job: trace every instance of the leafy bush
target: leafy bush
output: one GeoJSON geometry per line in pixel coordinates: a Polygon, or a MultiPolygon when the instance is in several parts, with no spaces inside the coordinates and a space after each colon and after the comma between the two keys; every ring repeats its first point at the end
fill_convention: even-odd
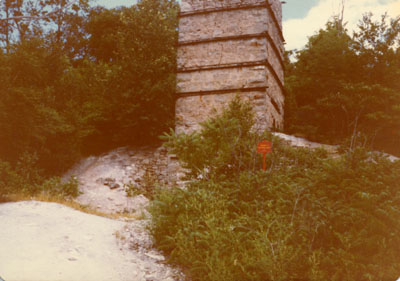
{"type": "Polygon", "coordinates": [[[148,170],[146,170],[144,175],[140,184],[132,182],[132,181],[127,184],[124,184],[125,191],[128,197],[134,197],[139,195],[143,195],[148,198],[152,199],[154,195],[154,187],[159,185],[159,179],[153,174],[148,170]]]}
{"type": "Polygon", "coordinates": [[[10,164],[8,162],[2,161],[0,159],[0,197],[4,196],[11,192],[13,188],[17,186],[21,186],[23,182],[20,176],[12,169],[10,164]]]}
{"type": "Polygon", "coordinates": [[[151,205],[153,221],[152,230],[157,246],[170,256],[170,261],[187,268],[192,280],[395,280],[400,272],[400,162],[391,162],[386,158],[368,153],[360,149],[333,160],[322,150],[295,149],[281,145],[279,141],[267,134],[260,136],[251,131],[252,115],[250,107],[235,99],[223,114],[203,124],[203,131],[189,135],[169,134],[167,144],[189,170],[188,177],[190,181],[186,188],[160,191],[151,205]],[[256,152],[256,142],[267,137],[273,141],[274,151],[268,158],[268,172],[259,171],[261,158],[256,152]]]}
{"type": "Polygon", "coordinates": [[[400,119],[400,84],[395,81],[400,81],[400,51],[399,47],[400,33],[400,16],[390,19],[385,13],[377,22],[371,13],[364,15],[359,23],[358,30],[351,35],[348,31],[342,19],[335,18],[327,23],[325,28],[310,37],[304,49],[295,52],[296,61],[291,63],[288,58],[285,76],[286,98],[285,107],[285,129],[292,134],[300,134],[321,142],[339,143],[362,134],[364,145],[393,154],[400,155],[399,145],[400,119]]]}
{"type": "Polygon", "coordinates": [[[79,189],[78,182],[77,178],[73,177],[67,182],[63,182],[60,178],[56,177],[53,177],[43,182],[40,186],[40,191],[45,194],[48,194],[52,196],[56,196],[64,198],[73,197],[77,197],[79,194],[79,189]]]}
{"type": "Polygon", "coordinates": [[[0,160],[0,197],[6,198],[10,195],[15,194],[21,194],[30,195],[45,194],[53,196],[57,196],[62,198],[71,197],[75,197],[79,195],[78,179],[72,178],[67,182],[62,182],[61,178],[57,177],[52,177],[45,180],[40,170],[35,167],[37,159],[36,155],[24,154],[17,163],[16,167],[12,167],[10,163],[0,160]]]}
{"type": "Polygon", "coordinates": [[[164,0],[143,0],[129,8],[119,8],[110,10],[102,9],[94,9],[90,14],[86,28],[90,37],[88,43],[89,55],[96,59],[97,63],[104,66],[109,72],[104,87],[101,115],[102,119],[95,123],[97,132],[89,138],[91,148],[93,144],[104,149],[105,143],[113,146],[145,144],[158,142],[158,136],[173,126],[175,101],[174,96],[176,85],[175,71],[176,67],[176,43],[178,39],[177,21],[178,5],[176,1],[164,0]]]}
{"type": "Polygon", "coordinates": [[[46,14],[55,8],[53,1],[42,1],[34,7],[24,0],[12,4],[2,3],[3,13],[0,18],[5,16],[5,10],[27,17],[23,28],[13,29],[18,24],[11,21],[2,21],[8,25],[0,28],[0,158],[15,167],[21,156],[26,152],[37,155],[36,167],[43,171],[43,176],[48,177],[61,174],[83,155],[102,152],[117,146],[155,143],[159,142],[158,136],[173,125],[176,57],[178,3],[172,0],[143,0],[134,5],[109,10],[99,7],[90,8],[86,0],[59,11],[56,23],[51,17],[45,20],[28,20],[32,15],[46,14]]]}

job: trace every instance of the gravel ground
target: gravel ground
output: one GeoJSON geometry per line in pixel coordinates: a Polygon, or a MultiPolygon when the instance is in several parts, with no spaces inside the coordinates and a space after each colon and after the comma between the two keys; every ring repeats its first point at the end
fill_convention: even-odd
{"type": "Polygon", "coordinates": [[[62,281],[143,280],[161,280],[170,281],[178,279],[178,273],[164,264],[164,257],[151,248],[151,242],[145,230],[145,221],[127,222],[100,217],[83,213],[59,204],[30,201],[0,204],[0,276],[7,281],[39,281],[43,280],[54,281],[58,280],[62,281]]]}
{"type": "Polygon", "coordinates": [[[136,215],[147,214],[147,219],[139,220],[115,220],[83,213],[59,204],[30,201],[0,204],[0,277],[7,281],[123,281],[171,281],[184,279],[182,273],[166,265],[164,256],[154,249],[146,225],[149,221],[149,215],[146,210],[149,200],[142,195],[128,199],[123,185],[132,180],[131,166],[135,165],[133,156],[140,156],[141,151],[130,151],[124,147],[97,157],[90,157],[77,164],[65,177],[73,175],[78,177],[82,194],[77,198],[77,202],[106,213],[121,213],[126,211],[135,213],[136,215]],[[103,183],[110,178],[118,187],[113,189],[103,183]]]}

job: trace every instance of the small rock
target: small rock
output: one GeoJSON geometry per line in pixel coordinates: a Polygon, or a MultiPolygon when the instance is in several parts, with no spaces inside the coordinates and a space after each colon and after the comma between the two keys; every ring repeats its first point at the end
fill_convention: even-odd
{"type": "Polygon", "coordinates": [[[156,274],[149,274],[145,276],[147,278],[145,279],[149,281],[158,280],[156,278],[156,274]]]}
{"type": "Polygon", "coordinates": [[[119,184],[115,183],[110,185],[109,184],[109,188],[113,190],[113,189],[117,189],[121,186],[119,184]]]}
{"type": "Polygon", "coordinates": [[[159,261],[163,261],[165,259],[164,256],[154,254],[148,253],[145,254],[145,255],[151,258],[159,261]]]}
{"type": "Polygon", "coordinates": [[[98,178],[98,180],[97,178],[95,182],[98,184],[104,184],[104,178],[98,178]]]}
{"type": "Polygon", "coordinates": [[[67,259],[70,261],[77,261],[77,258],[71,257],[67,259]]]}
{"type": "Polygon", "coordinates": [[[171,155],[168,157],[172,160],[178,160],[178,157],[175,155],[171,155]]]}
{"type": "Polygon", "coordinates": [[[112,178],[107,178],[103,180],[102,183],[107,186],[111,186],[111,185],[115,184],[116,180],[112,178]]]}

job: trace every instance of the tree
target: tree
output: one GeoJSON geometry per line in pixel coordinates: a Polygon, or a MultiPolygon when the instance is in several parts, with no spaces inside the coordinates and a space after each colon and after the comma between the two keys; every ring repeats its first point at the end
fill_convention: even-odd
{"type": "Polygon", "coordinates": [[[82,58],[85,54],[85,47],[87,34],[84,29],[84,26],[86,22],[85,18],[88,14],[90,9],[89,6],[89,0],[79,0],[75,1],[59,0],[48,0],[44,1],[41,1],[41,10],[45,11],[49,10],[53,12],[45,17],[45,19],[51,27],[47,33],[47,39],[55,45],[60,46],[63,51],[72,59],[82,58]]]}
{"type": "Polygon", "coordinates": [[[84,153],[99,152],[121,145],[157,143],[159,135],[173,125],[175,81],[175,45],[177,38],[177,5],[175,1],[144,0],[130,8],[107,10],[103,8],[88,9],[88,1],[47,0],[43,1],[20,1],[19,14],[10,11],[9,16],[0,15],[0,22],[12,23],[12,32],[9,25],[3,25],[3,38],[10,38],[5,43],[6,50],[0,53],[0,155],[0,161],[7,161],[12,169],[23,159],[35,159],[35,167],[47,174],[60,173],[71,165],[84,153]],[[26,27],[26,32],[18,34],[16,22],[26,27]]]}
{"type": "Polygon", "coordinates": [[[60,172],[77,160],[80,154],[82,141],[92,130],[93,121],[96,117],[96,102],[94,91],[99,91],[97,86],[90,83],[93,79],[90,75],[95,71],[90,72],[84,68],[75,69],[66,56],[56,50],[49,48],[40,38],[20,43],[9,55],[2,55],[1,77],[3,81],[0,88],[0,129],[2,133],[0,137],[0,158],[16,165],[21,156],[27,153],[37,155],[38,167],[43,168],[49,173],[60,172]]]}
{"type": "Polygon", "coordinates": [[[21,26],[18,20],[12,20],[13,16],[18,16],[21,12],[22,1],[10,0],[6,0],[1,2],[1,12],[4,16],[4,19],[0,21],[1,33],[3,35],[3,39],[7,54],[10,50],[10,46],[12,39],[12,35],[15,29],[16,31],[18,26],[21,33],[21,26]]]}
{"type": "Polygon", "coordinates": [[[7,54],[10,50],[11,44],[16,43],[33,38],[46,38],[62,48],[66,48],[68,52],[73,53],[71,57],[77,54],[81,54],[81,47],[77,48],[78,44],[77,41],[84,41],[85,36],[82,34],[84,17],[88,12],[90,0],[55,0],[35,1],[31,0],[27,1],[19,0],[4,0],[2,4],[0,12],[0,29],[7,54]]]}
{"type": "Polygon", "coordinates": [[[398,47],[400,35],[400,18],[391,19],[389,24],[386,14],[382,17],[380,22],[374,22],[371,14],[365,14],[359,25],[359,30],[350,37],[341,20],[336,18],[327,23],[326,27],[310,38],[305,48],[296,54],[297,61],[288,68],[286,82],[289,102],[287,106],[288,117],[286,121],[286,127],[290,133],[300,133],[315,140],[336,143],[348,140],[351,148],[358,141],[375,148],[382,149],[394,153],[399,153],[398,146],[400,123],[400,113],[398,105],[400,101],[400,60],[398,47]]]}
{"type": "Polygon", "coordinates": [[[87,27],[87,31],[90,35],[88,45],[90,57],[109,68],[110,72],[103,110],[104,119],[97,124],[98,132],[91,141],[100,145],[107,143],[111,146],[142,143],[157,142],[158,136],[173,125],[174,115],[175,72],[176,62],[177,22],[178,5],[175,1],[161,0],[144,0],[129,8],[122,8],[110,10],[100,9],[92,11],[87,27]]]}

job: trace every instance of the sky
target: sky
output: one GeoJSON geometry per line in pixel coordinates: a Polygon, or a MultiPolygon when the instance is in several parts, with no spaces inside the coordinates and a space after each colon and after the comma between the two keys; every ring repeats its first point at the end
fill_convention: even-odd
{"type": "MultiPolygon", "coordinates": [[[[316,33],[319,29],[324,28],[326,23],[332,16],[340,13],[342,0],[284,0],[287,2],[284,6],[284,12],[283,31],[286,42],[285,46],[286,50],[299,49],[303,48],[307,42],[309,37],[316,33]]],[[[344,22],[347,22],[346,28],[351,32],[357,28],[357,22],[361,19],[363,14],[368,12],[372,12],[376,20],[380,19],[380,16],[387,12],[389,16],[393,18],[400,15],[400,0],[344,0],[344,22]]]]}
{"type": "MultiPolygon", "coordinates": [[[[307,42],[309,37],[316,33],[319,29],[324,28],[327,21],[335,15],[340,13],[343,1],[344,1],[344,22],[348,22],[346,26],[350,32],[356,28],[359,21],[364,13],[372,12],[377,20],[386,11],[391,17],[400,16],[400,0],[288,0],[284,0],[283,9],[283,33],[286,41],[285,50],[302,49],[307,42]]],[[[108,8],[112,8],[118,6],[129,6],[135,4],[137,0],[97,0],[97,3],[108,8]]]]}

